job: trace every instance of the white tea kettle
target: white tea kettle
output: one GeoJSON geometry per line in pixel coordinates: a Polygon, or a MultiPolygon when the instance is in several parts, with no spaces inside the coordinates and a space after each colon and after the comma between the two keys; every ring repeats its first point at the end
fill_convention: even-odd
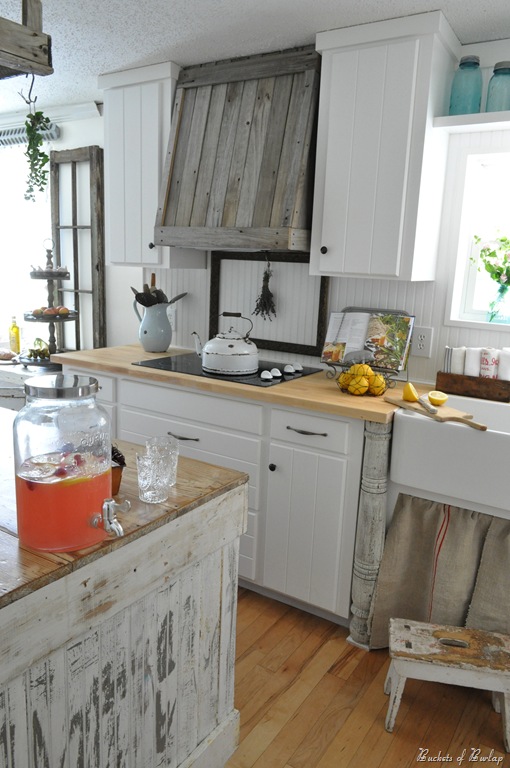
{"type": "Polygon", "coordinates": [[[237,317],[247,320],[251,326],[248,332],[243,337],[238,331],[231,327],[228,331],[220,333],[202,345],[198,334],[194,332],[197,355],[202,356],[202,367],[205,372],[226,375],[245,375],[257,373],[259,365],[257,347],[249,338],[253,325],[252,321],[239,313],[229,312],[224,312],[219,316],[228,317],[237,317]]]}

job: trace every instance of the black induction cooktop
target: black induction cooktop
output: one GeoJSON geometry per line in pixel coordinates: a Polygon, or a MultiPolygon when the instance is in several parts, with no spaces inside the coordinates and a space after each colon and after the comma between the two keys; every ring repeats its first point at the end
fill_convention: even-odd
{"type": "Polygon", "coordinates": [[[132,364],[159,370],[186,374],[218,380],[228,381],[243,384],[262,387],[269,387],[297,379],[321,371],[321,368],[304,367],[292,374],[283,373],[286,363],[259,360],[259,369],[257,373],[246,375],[225,375],[205,372],[202,368],[201,358],[195,353],[191,353],[135,362],[132,364]],[[282,377],[274,377],[269,380],[260,378],[261,372],[265,370],[271,371],[274,367],[282,372],[282,377]]]}

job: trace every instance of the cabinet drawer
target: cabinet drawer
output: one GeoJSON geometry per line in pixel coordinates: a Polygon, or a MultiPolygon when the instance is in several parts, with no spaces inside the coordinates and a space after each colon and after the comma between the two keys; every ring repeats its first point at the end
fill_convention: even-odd
{"type": "Polygon", "coordinates": [[[167,386],[157,386],[122,379],[119,383],[119,400],[123,405],[141,409],[146,409],[159,414],[186,420],[190,420],[226,429],[242,430],[257,435],[262,434],[262,407],[254,404],[214,396],[209,394],[205,395],[193,393],[180,389],[167,386]]]}
{"type": "Polygon", "coordinates": [[[249,506],[253,509],[259,509],[259,486],[261,441],[257,439],[215,430],[193,424],[188,424],[175,420],[122,407],[119,413],[118,433],[120,438],[138,444],[143,444],[147,437],[162,436],[170,432],[179,438],[179,447],[181,455],[194,459],[244,472],[249,475],[249,506]]]}
{"type": "Polygon", "coordinates": [[[99,385],[99,391],[97,395],[97,401],[105,403],[115,403],[115,386],[116,382],[115,378],[104,375],[95,371],[91,373],[90,371],[64,366],[64,374],[75,375],[90,377],[91,376],[97,380],[99,385]]]}
{"type": "Polygon", "coordinates": [[[321,417],[296,411],[273,409],[271,416],[271,440],[284,441],[301,447],[305,447],[345,454],[349,451],[353,430],[358,429],[363,430],[363,421],[358,422],[321,417]]]}

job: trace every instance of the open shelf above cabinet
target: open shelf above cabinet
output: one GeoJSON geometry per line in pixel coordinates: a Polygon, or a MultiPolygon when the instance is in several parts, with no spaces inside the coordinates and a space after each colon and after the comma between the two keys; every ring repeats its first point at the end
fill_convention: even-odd
{"type": "Polygon", "coordinates": [[[473,132],[495,130],[510,130],[510,111],[502,111],[500,112],[491,112],[461,115],[436,117],[433,121],[434,128],[442,129],[449,133],[456,133],[473,132]]]}

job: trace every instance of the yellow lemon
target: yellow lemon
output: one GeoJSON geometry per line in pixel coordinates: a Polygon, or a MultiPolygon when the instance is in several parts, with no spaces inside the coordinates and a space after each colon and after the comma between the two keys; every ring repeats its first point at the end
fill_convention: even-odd
{"type": "Polygon", "coordinates": [[[432,391],[428,393],[428,398],[431,404],[437,406],[441,406],[445,404],[448,399],[448,395],[442,392],[438,391],[432,391]]]}
{"type": "Polygon", "coordinates": [[[411,382],[407,382],[404,386],[403,391],[403,400],[411,402],[416,402],[419,400],[419,396],[414,386],[411,382]]]}
{"type": "Polygon", "coordinates": [[[353,364],[350,368],[348,372],[356,376],[362,376],[366,377],[372,374],[373,372],[371,368],[368,364],[361,363],[359,364],[353,364]]]}
{"type": "Polygon", "coordinates": [[[366,393],[368,389],[368,381],[366,377],[357,375],[359,376],[353,376],[348,386],[348,390],[351,394],[356,395],[362,395],[366,393]]]}
{"type": "Polygon", "coordinates": [[[373,374],[368,377],[369,387],[369,392],[374,395],[378,396],[383,394],[387,387],[386,380],[382,374],[373,374]]]}
{"type": "Polygon", "coordinates": [[[351,374],[347,372],[343,372],[339,377],[337,380],[337,383],[340,388],[340,389],[347,390],[350,383],[353,377],[352,374],[351,374]]]}

